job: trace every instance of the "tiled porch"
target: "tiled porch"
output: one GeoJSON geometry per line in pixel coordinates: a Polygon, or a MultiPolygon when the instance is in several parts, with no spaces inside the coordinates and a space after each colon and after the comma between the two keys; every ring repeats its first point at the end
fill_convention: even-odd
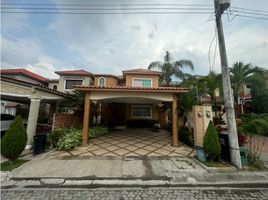
{"type": "Polygon", "coordinates": [[[48,155],[53,158],[84,157],[103,156],[122,157],[145,156],[149,157],[154,156],[193,156],[194,154],[193,149],[183,144],[180,144],[180,147],[171,147],[171,134],[164,130],[160,130],[159,132],[153,132],[148,129],[127,129],[123,131],[115,131],[108,134],[104,136],[94,139],[90,145],[86,146],[82,146],[77,148],[70,152],[54,151],[48,155]]]}

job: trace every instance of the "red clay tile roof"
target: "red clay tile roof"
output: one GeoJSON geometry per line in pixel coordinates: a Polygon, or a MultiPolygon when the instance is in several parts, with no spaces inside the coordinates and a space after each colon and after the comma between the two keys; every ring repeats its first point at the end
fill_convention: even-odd
{"type": "Polygon", "coordinates": [[[97,91],[95,90],[104,91],[140,91],[157,92],[169,92],[173,93],[180,92],[188,92],[189,90],[188,88],[178,87],[140,87],[122,86],[78,86],[79,85],[75,86],[76,91],[77,90],[84,91],[97,91]]]}
{"type": "Polygon", "coordinates": [[[155,75],[159,75],[162,73],[158,71],[149,70],[149,69],[138,68],[138,69],[125,70],[121,72],[124,74],[144,74],[149,75],[147,74],[155,75]]]}
{"type": "Polygon", "coordinates": [[[2,75],[6,75],[21,74],[29,77],[36,80],[43,82],[47,82],[48,80],[48,79],[39,75],[29,71],[25,69],[1,69],[0,72],[2,75]]]}
{"type": "Polygon", "coordinates": [[[79,70],[74,70],[60,71],[55,71],[56,74],[61,75],[82,75],[93,76],[93,74],[85,70],[81,70],[83,69],[79,70]]]}

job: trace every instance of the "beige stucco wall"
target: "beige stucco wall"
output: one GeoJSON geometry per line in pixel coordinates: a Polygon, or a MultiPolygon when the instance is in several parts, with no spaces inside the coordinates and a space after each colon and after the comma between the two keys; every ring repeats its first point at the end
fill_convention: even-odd
{"type": "MultiPolygon", "coordinates": [[[[132,118],[132,105],[138,105],[140,104],[126,104],[126,120],[137,119],[145,119],[143,118],[132,118]]],[[[155,104],[146,104],[147,105],[153,106],[152,107],[152,118],[147,118],[150,119],[158,120],[158,112],[157,105],[155,104]]],[[[145,104],[141,104],[141,105],[145,105],[145,104]]]]}
{"type": "Polygon", "coordinates": [[[152,86],[154,87],[158,87],[159,85],[159,76],[157,75],[141,75],[127,74],[126,77],[126,86],[132,86],[132,82],[133,78],[139,78],[152,79],[152,86]]]}
{"type": "Polygon", "coordinates": [[[95,76],[94,85],[97,86],[98,86],[99,80],[99,78],[103,77],[105,80],[105,85],[108,86],[117,86],[119,83],[117,78],[110,76],[112,77],[104,76],[95,76]]]}
{"type": "Polygon", "coordinates": [[[83,84],[84,86],[88,86],[93,84],[93,79],[91,77],[87,76],[65,76],[61,75],[59,79],[58,91],[65,92],[70,91],[72,90],[65,90],[65,80],[71,79],[72,81],[72,79],[77,80],[83,80],[83,84]]]}
{"type": "Polygon", "coordinates": [[[51,89],[53,89],[53,86],[56,85],[57,87],[57,91],[59,87],[59,83],[54,83],[56,82],[52,83],[49,83],[48,87],[51,89]]]}
{"type": "Polygon", "coordinates": [[[212,117],[212,108],[211,106],[203,105],[201,106],[195,106],[193,107],[194,121],[194,138],[195,146],[198,146],[203,147],[203,139],[205,135],[206,130],[209,123],[209,122],[213,120],[212,117]]]}

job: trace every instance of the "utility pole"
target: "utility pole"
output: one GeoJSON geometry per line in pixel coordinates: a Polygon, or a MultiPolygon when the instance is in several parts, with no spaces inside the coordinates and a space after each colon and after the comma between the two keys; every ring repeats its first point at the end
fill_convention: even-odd
{"type": "Polygon", "coordinates": [[[225,107],[227,116],[227,120],[229,136],[229,142],[231,158],[231,163],[239,169],[242,169],[238,140],[236,124],[234,108],[233,96],[231,88],[231,85],[228,65],[223,30],[221,16],[225,10],[229,7],[230,3],[228,0],[214,0],[216,23],[216,24],[218,36],[219,46],[221,65],[223,86],[224,96],[225,107]]]}

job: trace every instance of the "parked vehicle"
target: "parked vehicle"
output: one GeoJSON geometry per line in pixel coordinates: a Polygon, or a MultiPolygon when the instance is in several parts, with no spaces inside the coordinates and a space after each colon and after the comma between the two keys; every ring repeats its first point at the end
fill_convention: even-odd
{"type": "Polygon", "coordinates": [[[11,124],[15,118],[15,116],[8,114],[1,114],[1,137],[3,136],[5,132],[9,129],[11,124]]]}

